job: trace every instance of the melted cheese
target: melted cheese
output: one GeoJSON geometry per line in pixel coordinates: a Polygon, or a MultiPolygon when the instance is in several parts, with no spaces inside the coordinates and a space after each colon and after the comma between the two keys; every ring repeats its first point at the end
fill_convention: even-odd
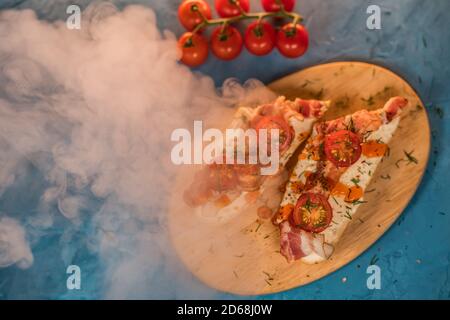
{"type": "MultiPolygon", "coordinates": [[[[341,236],[350,221],[354,219],[354,215],[359,207],[363,202],[363,193],[369,184],[372,177],[379,163],[380,163],[385,152],[376,152],[367,152],[361,155],[360,159],[346,170],[341,176],[338,185],[343,186],[341,192],[336,191],[330,195],[329,202],[333,211],[333,217],[332,222],[328,228],[321,233],[325,238],[324,247],[327,253],[323,256],[314,252],[300,260],[307,264],[317,263],[327,259],[331,253],[333,247],[341,236]],[[348,189],[353,190],[352,198],[348,198],[348,189]],[[344,200],[351,200],[353,203],[348,202],[344,200]]],[[[305,172],[315,173],[317,166],[317,161],[303,157],[299,159],[287,185],[285,194],[280,207],[291,205],[295,205],[299,196],[295,189],[295,182],[305,183],[306,179],[305,172]]],[[[371,133],[366,139],[370,141],[374,140],[381,145],[388,144],[397,128],[401,118],[397,118],[387,124],[381,125],[378,130],[371,133]]],[[[311,139],[315,136],[314,132],[311,139]]]]}
{"type": "MultiPolygon", "coordinates": [[[[330,195],[329,202],[333,210],[333,219],[331,224],[323,233],[325,236],[325,241],[330,244],[335,244],[342,234],[350,221],[354,219],[354,215],[359,207],[364,202],[363,197],[357,200],[357,202],[351,203],[345,201],[345,195],[330,195]]],[[[355,186],[355,181],[362,190],[366,190],[375,171],[382,159],[382,157],[369,157],[362,155],[358,161],[347,169],[338,182],[348,186],[355,186]]],[[[369,135],[368,140],[377,140],[383,143],[388,144],[398,126],[400,118],[397,118],[388,124],[382,125],[378,130],[373,132],[369,135]]]]}
{"type": "MultiPolygon", "coordinates": [[[[215,223],[224,223],[228,221],[244,210],[249,205],[248,196],[247,197],[248,192],[242,192],[239,196],[228,205],[221,208],[213,206],[209,203],[196,209],[197,216],[215,223]]],[[[297,148],[308,138],[313,126],[317,119],[313,117],[300,119],[294,116],[292,116],[287,120],[294,131],[294,137],[290,146],[280,157],[279,162],[279,170],[284,167],[297,148]]],[[[247,109],[249,108],[241,107],[238,112],[241,115],[246,115],[249,119],[252,115],[247,109]]],[[[238,127],[242,124],[239,117],[234,124],[233,127],[238,127]]],[[[267,186],[265,181],[260,188],[260,193],[263,193],[267,186]]],[[[313,165],[311,162],[310,169],[312,170],[313,165]]]]}

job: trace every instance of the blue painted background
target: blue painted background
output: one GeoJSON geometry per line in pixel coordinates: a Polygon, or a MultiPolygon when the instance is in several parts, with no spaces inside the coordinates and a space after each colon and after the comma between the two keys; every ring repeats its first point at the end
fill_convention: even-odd
{"type": "MultiPolygon", "coordinates": [[[[416,195],[396,224],[377,242],[361,256],[345,267],[321,280],[306,286],[277,294],[257,298],[266,299],[450,299],[450,193],[448,187],[450,176],[450,83],[450,0],[423,1],[419,0],[372,0],[368,1],[354,0],[303,0],[298,2],[297,9],[306,19],[305,23],[310,32],[311,45],[307,54],[300,59],[288,60],[281,58],[277,51],[264,58],[255,58],[244,52],[236,61],[225,63],[212,58],[198,70],[213,77],[219,87],[225,78],[234,77],[244,81],[249,78],[257,78],[265,82],[269,82],[306,66],[324,62],[351,59],[374,62],[388,67],[408,80],[417,90],[425,103],[429,113],[433,135],[432,152],[426,174],[416,195]],[[366,286],[366,268],[374,257],[382,270],[382,290],[369,291],[366,286]],[[371,4],[378,4],[382,9],[382,29],[375,31],[366,30],[366,8],[371,4]]],[[[65,270],[64,262],[56,258],[62,249],[59,241],[66,222],[61,218],[33,249],[35,263],[29,270],[22,270],[12,267],[0,270],[0,298],[102,298],[100,283],[104,269],[96,256],[88,253],[81,244],[73,246],[76,259],[88,266],[84,273],[90,275],[81,293],[68,294],[65,288],[65,272],[56,270],[65,270]]],[[[66,2],[53,0],[44,1],[28,0],[0,0],[0,8],[34,8],[41,18],[52,20],[65,17],[66,2]]],[[[139,3],[156,9],[161,29],[167,28],[179,34],[183,32],[176,19],[177,0],[162,1],[142,0],[112,1],[120,7],[130,3],[139,3]]],[[[31,208],[37,201],[32,194],[21,194],[13,190],[0,199],[0,211],[19,212],[26,208],[31,208]]],[[[39,188],[40,177],[31,171],[36,177],[34,187],[39,188]]],[[[91,1],[70,1],[85,6],[91,1]]],[[[219,294],[218,298],[234,298],[230,295],[219,294]]]]}

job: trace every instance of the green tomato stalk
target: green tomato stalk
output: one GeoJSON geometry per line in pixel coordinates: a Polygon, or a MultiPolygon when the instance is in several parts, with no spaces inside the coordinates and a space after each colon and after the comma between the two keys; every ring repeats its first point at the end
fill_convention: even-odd
{"type": "Polygon", "coordinates": [[[239,3],[239,0],[229,0],[238,7],[240,11],[240,15],[228,18],[212,19],[207,19],[199,9],[197,5],[193,5],[191,9],[192,11],[196,11],[201,17],[203,21],[194,28],[193,33],[195,33],[206,27],[216,25],[221,25],[223,32],[227,25],[235,23],[244,20],[257,20],[260,22],[264,19],[273,17],[282,18],[286,18],[291,19],[294,26],[298,23],[303,22],[303,17],[297,13],[291,12],[286,11],[283,4],[278,0],[280,10],[275,12],[270,12],[248,13],[243,10],[239,3]]]}

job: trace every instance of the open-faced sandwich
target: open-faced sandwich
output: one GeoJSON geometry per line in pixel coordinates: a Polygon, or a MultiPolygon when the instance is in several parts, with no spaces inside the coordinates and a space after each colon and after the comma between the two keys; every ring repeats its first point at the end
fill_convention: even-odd
{"type": "MultiPolygon", "coordinates": [[[[278,163],[275,174],[262,174],[262,170],[267,169],[268,163],[262,163],[260,157],[253,165],[247,161],[243,164],[230,163],[223,158],[219,161],[204,166],[196,175],[194,179],[184,193],[184,199],[187,204],[195,209],[198,215],[218,221],[226,220],[242,210],[257,199],[266,186],[286,164],[299,145],[307,139],[311,132],[313,126],[323,115],[329,106],[328,102],[313,100],[307,100],[297,99],[293,101],[287,100],[281,96],[272,103],[265,104],[255,108],[247,107],[242,107],[237,110],[235,117],[229,128],[236,129],[243,129],[242,134],[249,129],[254,129],[259,148],[265,143],[267,151],[274,150],[267,135],[260,134],[264,129],[269,132],[273,129],[278,129],[278,141],[276,145],[278,156],[278,163]]],[[[248,159],[248,151],[245,143],[232,149],[235,154],[244,154],[244,158],[248,159]]],[[[226,144],[234,143],[234,136],[231,141],[227,141],[226,144]]],[[[268,212],[269,218],[273,215],[268,212]]]]}
{"type": "Polygon", "coordinates": [[[383,108],[373,111],[361,110],[351,115],[329,121],[316,124],[308,140],[290,177],[279,211],[273,218],[274,223],[279,225],[280,231],[281,252],[289,261],[301,259],[304,263],[316,263],[327,259],[332,253],[335,245],[363,201],[364,193],[378,165],[389,149],[388,145],[399,124],[401,111],[408,103],[406,99],[401,97],[394,97],[389,100],[383,108]]]}

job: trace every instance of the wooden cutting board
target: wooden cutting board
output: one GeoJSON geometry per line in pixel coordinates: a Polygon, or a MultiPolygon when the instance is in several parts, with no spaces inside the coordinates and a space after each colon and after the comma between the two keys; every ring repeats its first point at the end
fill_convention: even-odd
{"type": "MultiPolygon", "coordinates": [[[[392,72],[379,66],[357,62],[338,62],[309,67],[272,83],[268,86],[278,94],[292,99],[296,97],[332,100],[332,105],[325,118],[331,119],[363,109],[376,109],[382,107],[389,97],[399,95],[406,97],[411,103],[404,113],[398,130],[390,143],[391,150],[390,155],[383,160],[367,190],[375,190],[365,195],[366,204],[361,205],[337,246],[334,253],[328,261],[314,265],[308,265],[298,261],[289,264],[279,252],[279,230],[269,221],[258,220],[255,212],[243,212],[224,224],[214,224],[196,217],[182,200],[180,192],[174,193],[169,205],[169,224],[171,239],[180,258],[191,272],[207,285],[226,292],[244,295],[254,295],[278,292],[307,284],[323,277],[338,269],[356,258],[375,242],[394,222],[400,215],[414,194],[421,180],[427,164],[430,148],[430,129],[426,111],[419,97],[407,82],[392,72]],[[404,152],[410,152],[417,160],[418,164],[398,160],[406,158],[404,152]]],[[[187,186],[192,174],[192,169],[178,176],[177,186],[187,186]]]]}

